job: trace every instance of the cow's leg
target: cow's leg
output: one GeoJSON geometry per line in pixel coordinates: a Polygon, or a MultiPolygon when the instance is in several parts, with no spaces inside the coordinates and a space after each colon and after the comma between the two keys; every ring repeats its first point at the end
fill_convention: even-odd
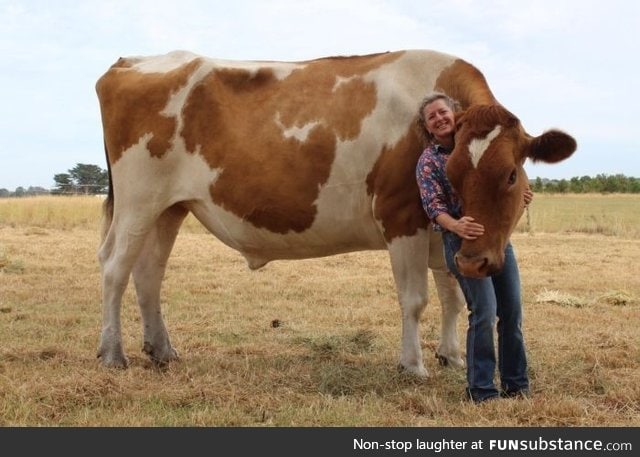
{"type": "Polygon", "coordinates": [[[465,307],[465,300],[458,283],[454,276],[448,271],[444,257],[441,233],[433,231],[429,226],[429,258],[428,265],[433,275],[441,307],[442,313],[440,339],[436,355],[442,364],[460,368],[464,366],[458,341],[457,328],[458,316],[465,307]]]}
{"type": "Polygon", "coordinates": [[[104,366],[109,367],[126,368],[127,361],[122,347],[121,326],[121,307],[122,297],[127,286],[132,269],[142,249],[152,223],[144,223],[139,219],[134,220],[128,217],[120,218],[116,215],[113,220],[99,251],[99,257],[102,273],[102,291],[103,323],[99,348],[97,354],[104,366]]]}
{"type": "Polygon", "coordinates": [[[392,240],[388,247],[391,259],[391,263],[402,314],[402,343],[400,359],[400,368],[409,373],[422,377],[427,377],[428,373],[423,362],[419,333],[419,322],[420,316],[427,303],[427,279],[428,237],[426,231],[420,229],[417,235],[409,237],[400,237],[392,240]]]}
{"type": "Polygon", "coordinates": [[[457,332],[457,325],[458,317],[465,306],[465,301],[456,279],[447,271],[442,271],[432,270],[435,283],[441,305],[442,314],[440,340],[436,354],[442,365],[449,365],[458,368],[464,367],[464,362],[461,353],[457,332]]]}
{"type": "Polygon", "coordinates": [[[144,334],[143,350],[154,362],[162,364],[178,358],[177,352],[172,347],[161,312],[160,297],[161,284],[165,273],[167,262],[181,225],[188,212],[185,208],[175,205],[166,210],[157,220],[153,228],[145,240],[144,246],[132,271],[143,324],[144,334]]]}

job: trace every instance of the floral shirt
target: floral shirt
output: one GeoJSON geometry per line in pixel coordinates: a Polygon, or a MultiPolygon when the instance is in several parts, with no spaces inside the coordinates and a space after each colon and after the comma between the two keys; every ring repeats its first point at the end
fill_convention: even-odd
{"type": "Polygon", "coordinates": [[[423,152],[418,161],[416,168],[416,177],[420,193],[422,204],[428,218],[432,221],[434,230],[439,231],[444,231],[443,227],[436,223],[436,217],[443,213],[447,213],[456,218],[461,217],[461,204],[446,175],[445,168],[446,164],[451,152],[439,145],[430,145],[423,152]]]}

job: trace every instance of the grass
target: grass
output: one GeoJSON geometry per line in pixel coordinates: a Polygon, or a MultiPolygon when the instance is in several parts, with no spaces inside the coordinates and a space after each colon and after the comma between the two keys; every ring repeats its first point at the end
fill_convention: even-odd
{"type": "Polygon", "coordinates": [[[526,231],[550,233],[559,232],[597,234],[636,239],[640,238],[640,196],[636,194],[539,194],[534,197],[528,217],[523,217],[519,226],[519,231],[526,231]]]}
{"type": "MultiPolygon", "coordinates": [[[[151,426],[640,426],[640,283],[635,266],[640,248],[636,217],[640,197],[614,196],[537,196],[532,207],[532,230],[521,230],[512,237],[521,268],[525,308],[524,330],[528,349],[533,396],[526,400],[505,400],[477,406],[463,401],[464,371],[439,367],[435,356],[441,311],[433,288],[421,324],[422,343],[430,379],[420,381],[395,371],[400,339],[400,315],[386,252],[362,252],[311,260],[275,262],[258,271],[249,271],[240,255],[215,240],[191,220],[179,236],[169,265],[163,291],[163,310],[173,342],[183,358],[161,370],[150,364],[141,352],[141,324],[133,291],[129,287],[123,305],[123,339],[132,366],[126,370],[104,370],[95,358],[101,322],[97,253],[100,201],[94,198],[46,198],[0,201],[0,425],[151,426]],[[590,212],[620,222],[616,234],[584,230],[579,232],[557,218],[574,218],[574,227],[587,227],[590,212]]],[[[464,318],[459,321],[459,335],[465,335],[464,318]]]]}

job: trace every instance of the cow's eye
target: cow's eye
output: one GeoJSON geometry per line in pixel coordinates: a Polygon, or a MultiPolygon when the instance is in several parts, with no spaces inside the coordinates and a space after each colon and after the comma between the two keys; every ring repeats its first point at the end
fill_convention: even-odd
{"type": "Polygon", "coordinates": [[[515,184],[517,177],[517,171],[514,169],[511,173],[508,180],[508,184],[511,185],[515,184]]]}

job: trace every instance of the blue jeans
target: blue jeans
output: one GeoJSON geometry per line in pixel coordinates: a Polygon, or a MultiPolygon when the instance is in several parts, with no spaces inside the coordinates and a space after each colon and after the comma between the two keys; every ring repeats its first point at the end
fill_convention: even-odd
{"type": "Polygon", "coordinates": [[[502,271],[490,277],[479,279],[475,279],[462,276],[455,265],[454,256],[461,246],[461,240],[455,233],[445,232],[443,236],[445,256],[448,267],[458,280],[466,299],[469,315],[466,349],[468,396],[476,402],[482,401],[500,395],[494,383],[496,360],[494,344],[494,326],[497,316],[498,352],[498,366],[501,388],[505,395],[513,395],[527,392],[529,387],[524,340],[521,327],[522,321],[522,307],[519,270],[511,243],[507,244],[505,251],[505,263],[502,271]]]}

